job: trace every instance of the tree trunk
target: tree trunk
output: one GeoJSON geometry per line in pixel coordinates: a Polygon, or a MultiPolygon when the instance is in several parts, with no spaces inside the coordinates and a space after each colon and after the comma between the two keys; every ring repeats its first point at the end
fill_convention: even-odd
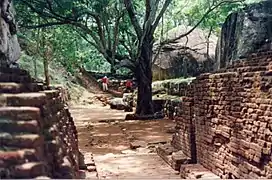
{"type": "Polygon", "coordinates": [[[49,59],[50,55],[49,51],[49,47],[45,47],[44,55],[43,60],[44,70],[45,82],[46,86],[49,86],[50,84],[49,67],[49,59]]]}
{"type": "Polygon", "coordinates": [[[114,65],[111,65],[111,71],[110,69],[111,74],[114,74],[112,75],[116,74],[116,69],[114,65]]]}
{"type": "Polygon", "coordinates": [[[43,59],[44,59],[44,68],[45,82],[46,86],[49,86],[50,84],[49,67],[48,69],[49,63],[48,65],[48,60],[45,56],[43,59]]]}
{"type": "Polygon", "coordinates": [[[36,58],[33,58],[34,68],[34,76],[36,80],[38,78],[37,71],[37,62],[36,58]]]}
{"type": "Polygon", "coordinates": [[[152,98],[152,57],[153,51],[152,53],[153,43],[153,39],[152,35],[148,34],[147,34],[143,40],[143,45],[142,43],[141,51],[138,63],[136,70],[136,76],[138,84],[138,94],[136,111],[136,115],[140,117],[151,116],[153,117],[154,113],[152,98]]]}

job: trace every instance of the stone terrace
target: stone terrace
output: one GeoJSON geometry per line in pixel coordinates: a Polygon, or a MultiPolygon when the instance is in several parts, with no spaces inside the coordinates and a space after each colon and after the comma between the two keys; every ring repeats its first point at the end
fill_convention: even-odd
{"type": "Polygon", "coordinates": [[[0,178],[34,178],[38,177],[49,178],[75,178],[79,176],[79,154],[77,138],[77,132],[72,118],[65,104],[65,94],[63,89],[59,88],[46,87],[42,84],[36,83],[32,80],[28,72],[20,69],[0,68],[0,142],[1,146],[0,153],[0,178]]]}
{"type": "Polygon", "coordinates": [[[178,116],[176,119],[176,132],[173,136],[171,145],[160,146],[157,150],[159,154],[170,164],[176,169],[180,169],[181,178],[203,178],[207,177],[211,178],[272,178],[272,158],[271,154],[272,136],[272,128],[271,124],[272,116],[271,109],[272,111],[272,52],[264,52],[252,55],[246,60],[241,60],[236,62],[227,68],[211,74],[204,74],[198,77],[187,89],[183,102],[180,103],[178,116]],[[175,154],[179,154],[178,158],[175,154]]]}

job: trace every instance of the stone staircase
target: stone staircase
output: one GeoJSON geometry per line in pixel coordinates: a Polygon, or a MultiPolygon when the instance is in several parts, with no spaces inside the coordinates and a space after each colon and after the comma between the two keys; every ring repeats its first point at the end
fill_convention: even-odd
{"type": "Polygon", "coordinates": [[[40,83],[35,82],[26,70],[17,69],[1,68],[0,71],[0,157],[0,178],[35,178],[39,177],[58,178],[77,178],[80,165],[78,145],[77,131],[69,111],[65,104],[65,96],[61,87],[47,87],[40,83]]]}

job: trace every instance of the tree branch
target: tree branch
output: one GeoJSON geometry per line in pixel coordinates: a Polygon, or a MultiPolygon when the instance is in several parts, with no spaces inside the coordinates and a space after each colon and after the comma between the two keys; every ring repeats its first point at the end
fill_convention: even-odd
{"type": "Polygon", "coordinates": [[[188,35],[196,29],[203,21],[209,14],[210,13],[215,9],[221,6],[222,5],[229,3],[233,3],[242,2],[245,0],[226,0],[224,1],[223,1],[215,5],[211,6],[202,17],[198,23],[187,32],[183,34],[178,36],[178,37],[168,40],[163,41],[161,44],[162,45],[168,44],[169,43],[173,43],[177,40],[182,38],[188,35]]]}
{"type": "Polygon", "coordinates": [[[24,25],[18,25],[21,27],[29,29],[35,29],[49,27],[59,25],[67,25],[71,23],[64,21],[62,22],[51,22],[43,24],[35,25],[26,26],[24,25]]]}
{"type": "Polygon", "coordinates": [[[136,19],[136,14],[131,2],[131,0],[124,0],[124,3],[126,8],[132,24],[136,32],[138,39],[140,40],[142,36],[142,30],[137,18],[136,19]]]}
{"type": "Polygon", "coordinates": [[[120,44],[127,50],[131,59],[134,59],[134,55],[133,54],[132,49],[127,46],[124,41],[120,40],[120,44]]]}
{"type": "Polygon", "coordinates": [[[121,18],[123,17],[125,13],[123,11],[119,17],[117,17],[114,28],[114,37],[113,50],[113,54],[112,58],[114,59],[115,57],[115,53],[116,55],[117,48],[119,41],[119,35],[118,37],[119,33],[119,26],[121,18]]]}
{"type": "Polygon", "coordinates": [[[26,0],[21,0],[22,2],[23,3],[27,6],[35,13],[36,13],[42,17],[46,17],[59,20],[60,19],[58,19],[51,15],[47,13],[45,13],[42,11],[37,10],[34,6],[33,6],[26,0]]]}
{"type": "Polygon", "coordinates": [[[152,26],[152,33],[154,33],[159,23],[159,22],[166,10],[170,4],[172,0],[165,0],[165,2],[162,8],[157,17],[152,26]]]}

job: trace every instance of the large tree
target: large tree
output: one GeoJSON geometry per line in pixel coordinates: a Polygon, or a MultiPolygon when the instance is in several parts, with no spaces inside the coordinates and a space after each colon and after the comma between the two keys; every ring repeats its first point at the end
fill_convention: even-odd
{"type": "MultiPolygon", "coordinates": [[[[25,12],[30,10],[42,18],[42,23],[38,24],[34,23],[26,17],[23,21],[27,21],[23,25],[29,28],[38,28],[59,25],[69,25],[75,29],[80,35],[100,52],[108,62],[110,62],[113,66],[117,63],[127,60],[133,63],[124,63],[135,72],[138,83],[138,93],[136,113],[139,117],[148,116],[152,117],[154,113],[152,99],[152,67],[154,34],[164,14],[173,0],[100,0],[100,1],[86,0],[16,0],[19,5],[26,8],[25,12]]],[[[160,43],[160,47],[184,37],[191,33],[196,27],[200,25],[211,12],[220,6],[232,3],[241,2],[244,0],[204,0],[208,6],[205,12],[198,22],[194,24],[193,28],[186,33],[180,35],[173,39],[169,39],[160,43]]]]}
{"type": "Polygon", "coordinates": [[[132,0],[124,0],[125,6],[127,10],[132,24],[134,28],[137,35],[138,41],[138,50],[137,55],[138,55],[136,67],[136,76],[138,84],[138,95],[137,102],[136,115],[140,116],[153,115],[154,113],[153,105],[152,100],[152,67],[153,47],[154,39],[153,35],[164,13],[172,0],[165,0],[157,16],[157,12],[158,8],[159,8],[160,0],[145,0],[145,13],[144,20],[142,25],[139,23],[132,0]]]}
{"type": "Polygon", "coordinates": [[[134,43],[133,42],[136,36],[132,32],[133,29],[130,26],[128,18],[122,2],[114,0],[103,0],[99,1],[87,0],[43,0],[15,0],[15,5],[17,6],[17,10],[20,15],[19,20],[19,24],[20,28],[26,28],[31,29],[42,28],[61,25],[68,25],[74,28],[81,36],[84,39],[91,45],[96,48],[97,51],[101,53],[106,60],[112,65],[112,71],[114,72],[116,64],[123,60],[132,60],[136,58],[133,52],[134,43]],[[42,18],[39,22],[36,21],[37,15],[42,18]],[[34,12],[34,13],[30,15],[29,11],[34,12]]]}
{"type": "MultiPolygon", "coordinates": [[[[153,52],[154,35],[156,28],[157,28],[162,17],[166,11],[170,4],[172,0],[145,0],[145,15],[141,25],[140,21],[137,16],[137,12],[136,12],[134,7],[133,0],[124,0],[124,3],[133,26],[137,35],[138,41],[138,47],[136,69],[136,74],[138,82],[138,95],[136,113],[137,117],[148,116],[152,117],[154,114],[152,99],[152,72],[153,52]]],[[[206,17],[214,10],[218,7],[226,4],[240,2],[244,0],[207,0],[207,4],[209,1],[209,7],[199,21],[188,32],[179,35],[175,38],[162,41],[158,49],[159,49],[166,44],[173,42],[188,35],[203,22],[206,17]]]]}

